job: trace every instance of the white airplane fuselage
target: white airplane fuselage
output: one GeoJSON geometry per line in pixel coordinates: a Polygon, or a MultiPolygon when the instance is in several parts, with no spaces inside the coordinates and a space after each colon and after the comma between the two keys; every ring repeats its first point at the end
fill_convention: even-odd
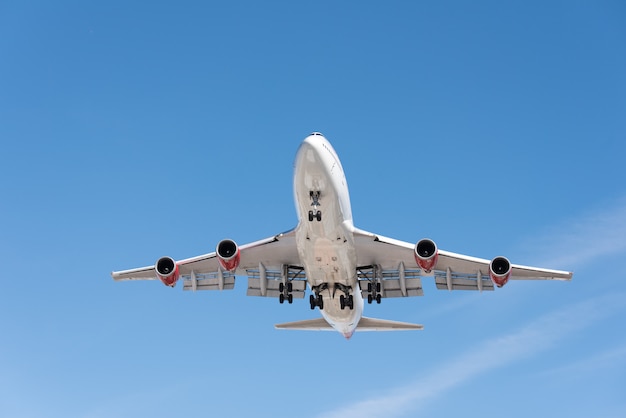
{"type": "Polygon", "coordinates": [[[299,257],[305,270],[308,283],[312,291],[323,300],[322,316],[335,329],[348,338],[353,334],[361,318],[364,305],[356,274],[356,254],[353,234],[354,228],[347,184],[343,169],[336,153],[328,141],[321,134],[315,133],[305,139],[298,150],[294,165],[294,197],[299,220],[295,233],[299,257]],[[342,306],[341,299],[347,300],[352,295],[352,306],[342,306]]]}

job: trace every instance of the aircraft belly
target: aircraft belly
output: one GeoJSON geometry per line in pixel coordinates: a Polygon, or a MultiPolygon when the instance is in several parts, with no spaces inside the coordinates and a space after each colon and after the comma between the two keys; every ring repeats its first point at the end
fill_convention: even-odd
{"type": "MultiPolygon", "coordinates": [[[[324,308],[321,312],[323,317],[335,328],[340,327],[347,329],[337,329],[341,332],[345,332],[349,329],[355,327],[361,316],[361,312],[346,308],[342,310],[338,301],[331,303],[325,303],[324,308]]],[[[337,294],[337,301],[339,296],[337,294]]]]}
{"type": "Polygon", "coordinates": [[[296,243],[300,259],[305,270],[308,283],[312,291],[323,299],[322,315],[330,325],[347,336],[353,332],[362,314],[363,305],[356,275],[356,254],[354,243],[351,208],[345,178],[338,160],[328,154],[328,150],[319,150],[304,144],[298,152],[294,177],[294,190],[296,207],[300,221],[296,229],[296,243]],[[351,295],[354,299],[354,309],[346,306],[342,310],[340,300],[342,296],[346,298],[351,295]],[[320,213],[319,217],[310,215],[320,213]]]}
{"type": "Polygon", "coordinates": [[[351,285],[356,282],[356,272],[355,257],[351,256],[352,251],[347,248],[341,248],[341,246],[349,247],[346,244],[338,245],[328,239],[320,238],[313,242],[305,246],[306,258],[304,265],[309,282],[312,286],[316,286],[326,282],[330,287],[336,283],[347,285],[351,285]]]}

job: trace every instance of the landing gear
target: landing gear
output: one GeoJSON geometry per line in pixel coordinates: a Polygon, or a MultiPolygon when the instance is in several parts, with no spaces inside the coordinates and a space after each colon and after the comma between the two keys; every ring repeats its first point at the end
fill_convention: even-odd
{"type": "Polygon", "coordinates": [[[313,221],[315,218],[317,221],[321,221],[322,217],[322,215],[321,211],[318,210],[315,214],[313,211],[309,211],[308,217],[309,219],[309,221],[313,221]]]}
{"type": "Polygon", "coordinates": [[[320,310],[323,310],[324,304],[322,295],[314,296],[315,295],[310,295],[310,306],[312,311],[316,308],[314,307],[319,307],[320,310]]]}
{"type": "Polygon", "coordinates": [[[320,191],[310,191],[310,197],[312,201],[311,206],[313,206],[313,210],[310,210],[308,214],[309,221],[312,222],[315,218],[319,223],[322,219],[322,212],[317,208],[322,205],[319,200],[321,193],[320,191]]]}
{"type": "Polygon", "coordinates": [[[380,304],[382,299],[381,292],[381,286],[380,282],[376,282],[375,285],[373,283],[369,282],[367,286],[368,294],[367,298],[368,304],[371,304],[374,300],[378,304],[380,304]]]}
{"type": "Polygon", "coordinates": [[[310,295],[310,306],[313,311],[317,306],[321,310],[323,310],[324,306],[323,298],[321,294],[322,291],[328,288],[328,283],[324,283],[312,287],[313,294],[310,295]]]}
{"type": "Polygon", "coordinates": [[[340,295],[340,306],[342,310],[346,308],[347,307],[351,310],[355,309],[354,308],[354,300],[353,295],[349,295],[345,296],[344,295],[340,295]]]}
{"type": "Polygon", "coordinates": [[[382,297],[381,293],[382,289],[379,273],[380,271],[380,267],[376,265],[358,267],[358,272],[359,278],[367,279],[367,300],[368,304],[372,304],[375,300],[377,304],[381,304],[382,297]]]}
{"type": "Polygon", "coordinates": [[[279,283],[278,287],[279,293],[279,301],[282,305],[286,301],[291,305],[293,301],[293,280],[298,280],[299,275],[305,271],[302,267],[283,265],[282,278],[283,281],[279,283]]]}
{"type": "Polygon", "coordinates": [[[290,293],[286,295],[281,293],[279,296],[279,301],[282,305],[286,299],[289,304],[292,304],[293,300],[293,294],[290,293]]]}
{"type": "Polygon", "coordinates": [[[377,304],[380,304],[382,299],[382,298],[381,294],[376,294],[374,297],[374,295],[370,293],[367,297],[368,304],[370,304],[375,300],[377,304]]]}
{"type": "Polygon", "coordinates": [[[353,295],[349,293],[352,290],[350,286],[347,286],[336,282],[335,287],[335,291],[339,290],[343,293],[340,297],[340,307],[343,311],[346,307],[353,311],[354,307],[354,300],[353,295]]]}
{"type": "Polygon", "coordinates": [[[288,282],[286,287],[283,282],[279,284],[279,292],[283,293],[286,289],[289,293],[293,291],[293,287],[291,282],[288,282]]]}

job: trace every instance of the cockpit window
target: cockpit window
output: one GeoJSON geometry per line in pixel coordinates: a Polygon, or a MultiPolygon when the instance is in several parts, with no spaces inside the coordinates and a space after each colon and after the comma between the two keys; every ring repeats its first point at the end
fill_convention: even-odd
{"type": "Polygon", "coordinates": [[[324,136],[319,132],[313,132],[312,134],[311,132],[311,136],[324,136]]]}

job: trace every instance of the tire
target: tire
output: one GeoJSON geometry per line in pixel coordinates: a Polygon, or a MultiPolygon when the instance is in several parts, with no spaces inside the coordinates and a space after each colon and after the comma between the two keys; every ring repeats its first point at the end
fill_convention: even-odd
{"type": "Polygon", "coordinates": [[[279,296],[279,300],[280,304],[283,304],[285,299],[283,294],[281,293],[279,296]]]}

